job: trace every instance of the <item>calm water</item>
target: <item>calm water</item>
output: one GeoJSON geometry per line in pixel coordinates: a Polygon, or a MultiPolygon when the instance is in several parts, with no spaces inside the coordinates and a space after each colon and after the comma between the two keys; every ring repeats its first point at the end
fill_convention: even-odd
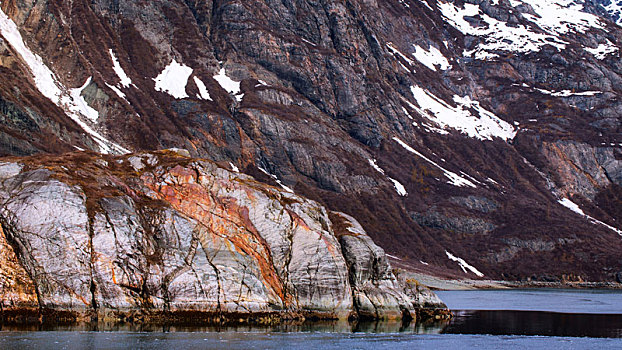
{"type": "Polygon", "coordinates": [[[58,327],[38,327],[27,329],[3,326],[0,331],[0,349],[170,349],[179,350],[202,349],[378,349],[435,349],[439,348],[518,349],[622,349],[622,291],[512,290],[507,291],[458,291],[438,292],[442,299],[455,311],[456,317],[449,323],[408,325],[393,323],[369,323],[354,325],[343,323],[308,324],[295,326],[286,326],[274,329],[240,328],[231,329],[139,328],[128,326],[121,328],[112,327],[87,331],[80,329],[62,329],[58,327]]]}
{"type": "Polygon", "coordinates": [[[486,290],[464,291],[440,291],[436,294],[453,310],[507,310],[530,311],[544,311],[565,313],[600,314],[622,314],[622,290],[584,290],[550,289],[542,290],[526,289],[522,290],[486,290]]]}
{"type": "Polygon", "coordinates": [[[618,339],[505,336],[477,335],[443,335],[338,333],[211,333],[95,333],[57,332],[39,333],[3,334],[0,338],[0,348],[9,350],[18,349],[164,349],[182,350],[203,349],[373,349],[460,349],[468,348],[489,349],[535,349],[539,348],[560,349],[619,349],[622,345],[618,339]]]}

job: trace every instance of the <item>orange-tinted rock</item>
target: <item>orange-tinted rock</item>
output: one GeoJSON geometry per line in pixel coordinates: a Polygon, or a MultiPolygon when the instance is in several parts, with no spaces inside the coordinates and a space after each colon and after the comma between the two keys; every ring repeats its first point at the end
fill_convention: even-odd
{"type": "Polygon", "coordinates": [[[6,241],[0,241],[4,262],[0,268],[2,292],[18,307],[29,301],[38,301],[47,309],[108,317],[138,313],[185,312],[243,314],[283,312],[311,314],[322,317],[345,318],[354,313],[364,317],[391,318],[414,315],[412,304],[393,275],[384,252],[375,245],[353,217],[346,218],[357,230],[356,242],[336,237],[332,222],[327,210],[317,203],[256,181],[248,176],[226,170],[211,162],[183,157],[169,151],[120,157],[103,157],[85,153],[70,154],[63,158],[26,158],[20,160],[25,166],[3,166],[4,174],[0,179],[0,197],[5,202],[0,217],[4,229],[9,230],[18,250],[16,255],[6,241]],[[39,290],[39,300],[32,291],[39,290]],[[37,277],[28,280],[29,273],[37,277]]]}
{"type": "Polygon", "coordinates": [[[2,304],[2,308],[6,310],[24,308],[38,308],[38,302],[34,283],[22,266],[14,251],[12,246],[8,242],[2,226],[0,226],[0,301],[2,304]]]}

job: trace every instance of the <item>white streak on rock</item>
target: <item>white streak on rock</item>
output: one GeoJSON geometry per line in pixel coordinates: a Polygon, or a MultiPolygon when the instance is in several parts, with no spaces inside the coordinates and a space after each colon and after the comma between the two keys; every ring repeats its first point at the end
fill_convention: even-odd
{"type": "Polygon", "coordinates": [[[436,167],[441,170],[448,179],[450,184],[460,187],[471,187],[476,188],[477,186],[472,182],[442,167],[419,152],[414,149],[404,142],[397,137],[393,137],[394,142],[395,141],[408,151],[422,158],[436,167]]]}
{"type": "Polygon", "coordinates": [[[474,267],[469,264],[463,259],[455,256],[449,252],[445,251],[446,254],[449,259],[458,263],[462,270],[466,273],[467,273],[467,269],[479,277],[483,277],[485,275],[479,271],[474,267]]]}
{"type": "Polygon", "coordinates": [[[123,69],[120,64],[112,49],[109,49],[109,53],[111,57],[113,65],[113,69],[117,75],[119,77],[121,86],[125,87],[125,88],[129,87],[132,82],[123,69]]]}
{"type": "Polygon", "coordinates": [[[199,93],[196,97],[204,100],[213,101],[205,84],[199,78],[195,76],[193,79],[199,91],[199,93]]]}
{"type": "Polygon", "coordinates": [[[622,230],[616,228],[612,226],[594,218],[589,215],[585,214],[581,208],[578,205],[567,198],[559,199],[558,203],[576,213],[584,217],[594,224],[602,225],[611,230],[622,236],[622,230]]]}

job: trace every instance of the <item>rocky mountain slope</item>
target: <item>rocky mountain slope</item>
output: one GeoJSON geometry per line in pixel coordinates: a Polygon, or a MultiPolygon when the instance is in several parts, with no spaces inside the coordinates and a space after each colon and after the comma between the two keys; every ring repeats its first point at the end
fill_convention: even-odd
{"type": "Polygon", "coordinates": [[[416,308],[444,306],[435,296],[417,293],[416,286],[396,280],[384,251],[372,242],[355,219],[345,214],[328,211],[317,203],[258,182],[243,174],[226,170],[209,161],[191,159],[170,151],[121,157],[101,157],[88,153],[74,153],[61,157],[29,158],[0,163],[0,194],[2,199],[0,245],[3,253],[0,268],[0,310],[9,314],[21,314],[28,310],[69,314],[74,319],[120,320],[139,315],[147,319],[187,317],[189,313],[225,318],[229,315],[262,314],[274,317],[366,318],[413,319],[416,308]]]}
{"type": "Polygon", "coordinates": [[[622,67],[620,57],[622,30],[616,23],[615,2],[588,0],[316,0],[116,1],[2,0],[0,4],[0,153],[7,155],[56,154],[82,149],[115,154],[176,147],[187,149],[192,156],[207,158],[313,200],[356,219],[375,242],[386,250],[398,266],[445,276],[479,278],[610,281],[622,267],[622,135],[620,127],[622,67]]]}

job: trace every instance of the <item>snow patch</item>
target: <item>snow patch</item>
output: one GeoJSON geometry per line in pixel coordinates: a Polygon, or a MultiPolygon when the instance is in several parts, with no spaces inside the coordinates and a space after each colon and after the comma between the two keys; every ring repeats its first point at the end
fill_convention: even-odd
{"type": "Polygon", "coordinates": [[[558,91],[558,92],[546,90],[545,89],[533,88],[538,92],[556,97],[561,97],[582,96],[594,96],[603,92],[599,91],[592,91],[574,92],[570,90],[566,90],[558,91]]]}
{"type": "MultiPolygon", "coordinates": [[[[510,0],[511,5],[515,8],[527,5],[531,7],[535,14],[523,12],[520,14],[527,20],[524,24],[511,25],[486,15],[481,9],[479,5],[471,4],[464,4],[464,7],[459,7],[450,2],[439,2],[439,8],[448,23],[466,35],[481,37],[482,41],[472,51],[467,51],[463,54],[481,60],[495,58],[498,51],[521,53],[537,52],[545,45],[551,45],[560,50],[564,50],[568,43],[561,36],[577,32],[586,32],[592,28],[603,29],[604,25],[598,16],[585,12],[583,2],[572,0],[510,0]],[[482,25],[474,26],[473,18],[481,19],[482,25]]],[[[497,1],[493,5],[501,4],[497,1]]]]}
{"type": "Polygon", "coordinates": [[[499,183],[493,179],[489,177],[484,181],[486,181],[493,184],[498,185],[499,185],[499,183]]]}
{"type": "Polygon", "coordinates": [[[126,99],[126,95],[120,90],[116,87],[107,83],[106,82],[106,86],[112,90],[116,94],[121,98],[127,101],[126,99]]]}
{"type": "Polygon", "coordinates": [[[316,47],[318,45],[304,38],[301,38],[302,41],[312,46],[316,47]]]}
{"type": "Polygon", "coordinates": [[[499,118],[491,112],[485,109],[476,101],[471,100],[468,96],[462,97],[454,95],[453,99],[457,106],[453,107],[441,99],[427,91],[417,86],[411,86],[411,91],[417,103],[421,108],[411,105],[418,113],[434,122],[442,127],[447,127],[455,129],[475,138],[482,140],[492,140],[494,136],[507,141],[514,138],[516,131],[512,125],[499,118]],[[471,111],[477,112],[478,116],[473,115],[471,111]]]}
{"type": "Polygon", "coordinates": [[[617,25],[622,26],[622,1],[618,0],[608,0],[608,4],[601,4],[609,13],[615,21],[617,25]]]}
{"type": "Polygon", "coordinates": [[[434,9],[428,4],[427,0],[418,0],[423,4],[429,9],[432,11],[434,11],[434,9]]]}
{"type": "Polygon", "coordinates": [[[186,92],[186,87],[189,79],[192,74],[193,69],[177,62],[174,58],[171,63],[154,79],[155,83],[155,90],[167,93],[177,99],[181,99],[189,97],[186,92]]]}
{"type": "MultiPolygon", "coordinates": [[[[401,196],[407,196],[408,194],[404,186],[397,180],[387,176],[387,180],[388,179],[392,182],[397,193],[401,196]]],[[[386,176],[385,171],[377,165],[377,161],[374,159],[368,159],[369,164],[377,171],[382,174],[386,176]]]]}
{"type": "Polygon", "coordinates": [[[598,94],[602,94],[602,91],[582,91],[576,92],[578,91],[569,90],[555,91],[532,87],[525,83],[520,84],[511,84],[514,86],[530,89],[530,91],[548,95],[556,97],[561,97],[584,96],[594,96],[598,94]]]}
{"type": "Polygon", "coordinates": [[[377,161],[374,159],[368,159],[369,164],[377,171],[382,174],[385,175],[385,171],[377,165],[377,161]]]}
{"type": "Polygon", "coordinates": [[[229,162],[230,168],[231,166],[232,171],[236,172],[240,172],[239,168],[235,165],[233,163],[229,162]]]}
{"type": "Polygon", "coordinates": [[[275,180],[285,191],[292,193],[294,193],[294,191],[292,189],[285,185],[279,180],[277,176],[270,173],[266,170],[260,166],[258,164],[258,169],[275,180]]]}
{"type": "Polygon", "coordinates": [[[619,50],[615,45],[608,40],[606,44],[599,44],[599,46],[595,48],[590,48],[586,47],[585,50],[586,51],[593,55],[599,60],[603,60],[605,59],[607,55],[612,54],[619,50]]]}
{"type": "MultiPolygon", "coordinates": [[[[406,108],[402,107],[402,110],[407,117],[411,120],[415,119],[410,115],[410,114],[406,108]]],[[[416,126],[416,123],[412,123],[415,124],[416,126]]]]}
{"type": "Polygon", "coordinates": [[[408,151],[422,158],[436,167],[443,172],[445,176],[449,179],[448,183],[458,187],[469,187],[476,188],[477,186],[472,182],[464,178],[459,175],[448,170],[442,167],[419,152],[414,149],[404,142],[397,137],[393,137],[394,142],[395,141],[408,151]]]}
{"type": "Polygon", "coordinates": [[[430,46],[430,50],[426,50],[418,45],[412,45],[415,47],[415,51],[413,54],[418,61],[430,69],[436,72],[436,65],[442,70],[448,70],[451,66],[447,59],[436,47],[430,46]]]}
{"type": "Polygon", "coordinates": [[[565,34],[572,32],[583,32],[587,31],[591,28],[604,28],[598,16],[593,15],[583,11],[584,7],[582,3],[572,0],[513,0],[512,4],[515,8],[520,2],[530,5],[538,16],[535,16],[527,13],[523,13],[524,17],[531,20],[544,30],[554,35],[565,34]]]}
{"type": "Polygon", "coordinates": [[[63,93],[58,83],[54,74],[44,63],[40,56],[33,53],[25,44],[16,24],[0,9],[0,30],[2,35],[8,43],[22,58],[30,70],[34,78],[35,84],[39,91],[46,97],[56,103],[58,103],[63,93]]]}
{"type": "Polygon", "coordinates": [[[384,175],[392,182],[397,193],[401,196],[407,196],[408,194],[405,188],[399,181],[388,176],[386,176],[385,171],[377,165],[377,161],[374,159],[368,159],[369,164],[377,171],[383,175],[384,175]]]}
{"type": "Polygon", "coordinates": [[[478,5],[470,4],[464,4],[464,8],[460,8],[451,3],[439,2],[438,6],[448,23],[464,34],[467,35],[481,37],[484,41],[478,44],[473,50],[464,52],[464,56],[472,56],[476,59],[481,60],[489,59],[497,57],[496,51],[506,51],[520,53],[537,52],[545,45],[549,44],[563,50],[566,43],[557,37],[533,31],[523,25],[508,26],[507,23],[499,21],[483,13],[478,5]],[[470,18],[479,16],[485,24],[482,26],[475,27],[468,21],[464,18],[470,18]]]}
{"type": "Polygon", "coordinates": [[[113,65],[113,69],[118,77],[119,77],[121,86],[125,87],[125,88],[129,87],[132,83],[131,79],[129,78],[121,66],[119,62],[112,49],[109,49],[109,53],[111,57],[113,65]]]}
{"type": "Polygon", "coordinates": [[[398,181],[394,179],[389,177],[389,180],[393,182],[396,192],[401,196],[407,196],[408,194],[404,186],[398,181]]]}
{"type": "Polygon", "coordinates": [[[616,228],[603,222],[592,217],[586,214],[581,210],[579,206],[566,197],[562,199],[558,200],[558,203],[576,213],[586,218],[594,224],[598,224],[604,226],[622,236],[622,230],[616,228]]]}
{"type": "Polygon", "coordinates": [[[463,259],[455,256],[449,252],[445,251],[446,254],[449,259],[458,263],[463,272],[468,274],[467,269],[479,277],[484,277],[484,274],[477,270],[476,268],[469,264],[463,259]]]}
{"type": "Polygon", "coordinates": [[[98,120],[99,116],[98,111],[89,106],[85,99],[81,95],[84,89],[91,83],[92,77],[89,77],[81,88],[69,89],[69,93],[74,103],[72,104],[70,100],[66,101],[71,111],[77,114],[81,114],[89,119],[94,122],[98,120]]]}
{"type": "Polygon", "coordinates": [[[213,101],[206,86],[199,78],[195,76],[193,79],[199,91],[199,93],[197,96],[197,98],[205,100],[213,101]]]}
{"type": "Polygon", "coordinates": [[[226,75],[226,70],[222,67],[218,74],[213,77],[225,91],[229,92],[228,93],[236,95],[240,93],[240,82],[236,82],[226,75]]]}
{"type": "Polygon", "coordinates": [[[585,216],[585,213],[581,210],[579,206],[570,200],[566,198],[564,198],[558,201],[558,202],[565,207],[576,213],[581,214],[579,215],[585,216]]]}
{"type": "MultiPolygon", "coordinates": [[[[415,62],[396,48],[390,41],[386,45],[389,50],[395,55],[397,55],[400,57],[411,66],[412,66],[416,63],[415,62]]],[[[406,71],[411,72],[411,69],[403,65],[403,63],[399,62],[400,64],[406,71]]]]}

